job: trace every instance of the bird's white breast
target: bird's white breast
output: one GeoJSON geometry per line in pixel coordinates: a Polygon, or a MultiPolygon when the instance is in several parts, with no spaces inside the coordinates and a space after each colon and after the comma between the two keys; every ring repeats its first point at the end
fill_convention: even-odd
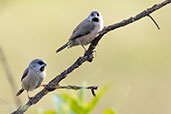
{"type": "Polygon", "coordinates": [[[93,41],[97,36],[99,31],[101,31],[101,27],[100,24],[96,24],[94,30],[93,30],[88,34],[79,38],[80,39],[77,39],[80,44],[83,45],[87,45],[93,41]]]}
{"type": "Polygon", "coordinates": [[[46,74],[44,70],[43,72],[37,71],[29,70],[29,72],[26,77],[22,80],[22,87],[27,90],[30,91],[34,90],[38,85],[40,81],[42,82],[45,77],[46,74]]]}

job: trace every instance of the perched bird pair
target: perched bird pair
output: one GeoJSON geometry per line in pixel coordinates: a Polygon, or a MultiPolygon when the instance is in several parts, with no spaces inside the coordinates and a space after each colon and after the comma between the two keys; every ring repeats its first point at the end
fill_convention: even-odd
{"type": "MultiPolygon", "coordinates": [[[[100,12],[98,11],[92,11],[89,16],[78,25],[74,30],[68,42],[63,46],[56,51],[57,52],[61,51],[62,50],[67,47],[68,48],[78,45],[81,45],[84,49],[86,52],[86,48],[84,46],[89,44],[90,43],[97,37],[98,33],[102,30],[103,26],[103,20],[100,12]]],[[[32,61],[31,62],[24,72],[22,78],[21,77],[22,84],[22,88],[18,91],[17,96],[19,95],[25,90],[27,91],[27,95],[30,100],[29,91],[32,91],[40,86],[42,82],[45,77],[46,73],[45,70],[46,64],[43,60],[39,59],[36,59],[32,61]]]]}

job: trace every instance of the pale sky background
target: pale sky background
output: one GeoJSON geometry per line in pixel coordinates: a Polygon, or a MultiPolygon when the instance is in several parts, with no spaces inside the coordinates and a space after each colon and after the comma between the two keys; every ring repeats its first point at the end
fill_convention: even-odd
{"type": "MultiPolygon", "coordinates": [[[[61,85],[81,85],[85,82],[89,85],[98,85],[100,90],[103,86],[112,81],[113,84],[100,101],[93,112],[93,114],[102,114],[106,108],[114,108],[118,114],[171,114],[171,34],[171,22],[170,24],[171,17],[170,13],[171,9],[171,5],[167,5],[153,13],[152,15],[159,25],[162,30],[158,30],[152,21],[147,17],[129,25],[111,32],[104,36],[96,48],[97,56],[91,64],[87,62],[78,69],[70,74],[67,78],[62,81],[61,85]]],[[[58,54],[55,53],[55,50],[67,42],[73,30],[81,21],[87,17],[92,10],[97,9],[100,11],[103,17],[105,26],[116,23],[135,15],[157,3],[163,2],[160,0],[126,0],[122,1],[118,0],[83,0],[85,1],[77,0],[64,1],[56,0],[0,0],[0,44],[4,51],[13,73],[18,89],[21,87],[20,79],[24,70],[32,59],[41,58],[45,60],[48,64],[46,71],[47,71],[47,76],[43,83],[48,83],[51,79],[59,74],[73,63],[78,57],[83,55],[84,51],[81,46],[79,46],[69,49],[63,51],[58,54]]],[[[17,108],[13,108],[14,104],[13,95],[17,93],[12,93],[8,81],[1,65],[0,66],[0,92],[1,90],[0,99],[6,100],[1,102],[0,103],[0,113],[6,114],[17,108]]],[[[49,94],[34,106],[29,109],[26,114],[30,114],[34,112],[35,108],[54,109],[52,98],[53,94],[59,94],[63,92],[71,93],[76,91],[68,90],[58,91],[58,90],[49,94]]],[[[27,100],[26,91],[20,97],[22,101],[24,105],[27,100]]],[[[88,101],[92,99],[92,95],[87,90],[87,99],[88,101]]],[[[42,89],[40,88],[30,93],[32,96],[42,89]]]]}

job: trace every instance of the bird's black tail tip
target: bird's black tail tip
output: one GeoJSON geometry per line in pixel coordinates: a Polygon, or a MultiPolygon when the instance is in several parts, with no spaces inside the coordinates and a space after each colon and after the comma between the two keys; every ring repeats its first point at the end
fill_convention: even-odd
{"type": "Polygon", "coordinates": [[[60,48],[56,50],[56,54],[57,53],[64,49],[69,45],[67,43],[61,47],[60,48]]]}
{"type": "Polygon", "coordinates": [[[16,96],[18,96],[25,90],[23,88],[21,89],[17,92],[16,96]]]}

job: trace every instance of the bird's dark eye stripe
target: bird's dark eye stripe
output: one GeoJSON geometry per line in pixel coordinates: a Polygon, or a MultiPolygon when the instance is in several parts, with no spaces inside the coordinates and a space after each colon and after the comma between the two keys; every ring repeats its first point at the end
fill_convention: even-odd
{"type": "Polygon", "coordinates": [[[91,15],[92,16],[94,16],[93,12],[91,15]]]}
{"type": "Polygon", "coordinates": [[[41,65],[44,63],[41,61],[39,61],[38,64],[41,65]]]}
{"type": "Polygon", "coordinates": [[[97,16],[99,16],[99,13],[97,13],[97,16]]]}

